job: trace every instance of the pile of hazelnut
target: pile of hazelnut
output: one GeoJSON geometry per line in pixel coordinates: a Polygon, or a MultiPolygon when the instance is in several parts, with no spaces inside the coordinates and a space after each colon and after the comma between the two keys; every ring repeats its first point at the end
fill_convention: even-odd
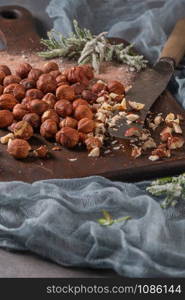
{"type": "MultiPolygon", "coordinates": [[[[89,156],[99,156],[101,148],[103,144],[106,130],[102,122],[96,116],[99,104],[95,102],[104,92],[109,93],[114,93],[121,99],[123,99],[125,91],[124,87],[120,82],[114,81],[107,84],[101,81],[93,82],[94,75],[92,69],[89,65],[77,66],[61,71],[57,63],[52,61],[45,63],[42,69],[34,68],[29,63],[23,63],[19,65],[13,74],[8,66],[4,65],[0,65],[0,128],[8,129],[10,133],[0,138],[1,144],[8,144],[7,152],[15,158],[22,159],[28,157],[32,153],[39,157],[45,157],[48,152],[47,146],[42,146],[33,151],[29,141],[35,133],[39,132],[41,136],[68,148],[73,148],[79,145],[85,146],[89,153],[89,156]]],[[[113,100],[116,103],[118,99],[113,100]]]]}

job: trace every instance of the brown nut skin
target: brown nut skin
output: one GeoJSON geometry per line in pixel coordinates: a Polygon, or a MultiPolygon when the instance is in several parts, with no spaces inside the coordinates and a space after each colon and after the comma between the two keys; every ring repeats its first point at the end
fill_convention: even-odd
{"type": "Polygon", "coordinates": [[[21,84],[13,83],[9,85],[4,88],[4,92],[2,93],[7,94],[13,94],[15,98],[19,101],[23,99],[25,96],[25,89],[21,84]]]}
{"type": "Polygon", "coordinates": [[[9,75],[5,77],[3,81],[3,85],[6,87],[7,86],[10,84],[15,83],[20,83],[21,79],[19,76],[15,75],[9,75]]]}
{"type": "Polygon", "coordinates": [[[59,70],[59,67],[57,63],[53,61],[48,61],[50,62],[46,62],[43,67],[44,68],[42,68],[44,73],[48,73],[52,71],[59,70]]]}
{"type": "Polygon", "coordinates": [[[41,90],[44,93],[55,92],[56,88],[57,88],[57,84],[55,78],[54,78],[49,74],[42,74],[39,78],[36,84],[37,88],[41,90]]]}
{"type": "Polygon", "coordinates": [[[78,131],[72,128],[68,127],[64,127],[59,131],[57,132],[56,137],[56,141],[64,146],[68,148],[73,148],[78,144],[79,140],[79,135],[78,131]]]}
{"type": "Polygon", "coordinates": [[[24,98],[21,102],[21,104],[24,104],[27,108],[28,109],[29,108],[29,104],[33,99],[30,97],[28,96],[24,98]]]}
{"type": "Polygon", "coordinates": [[[70,86],[66,85],[62,85],[58,87],[56,91],[56,97],[59,99],[65,99],[71,101],[75,98],[75,96],[74,89],[70,86]]]}
{"type": "Polygon", "coordinates": [[[86,138],[87,140],[87,135],[85,133],[81,132],[79,132],[79,142],[83,143],[84,145],[86,138]]]}
{"type": "Polygon", "coordinates": [[[42,158],[46,158],[49,151],[46,145],[43,145],[38,148],[34,150],[34,153],[36,157],[42,158]]]}
{"type": "Polygon", "coordinates": [[[36,87],[36,82],[33,80],[31,80],[27,78],[26,78],[22,80],[21,79],[20,83],[25,89],[26,91],[30,89],[32,89],[36,87]]]}
{"type": "Polygon", "coordinates": [[[82,93],[84,89],[85,91],[86,86],[84,84],[80,83],[76,83],[71,85],[73,88],[76,96],[80,96],[82,93]]]}
{"type": "Polygon", "coordinates": [[[93,131],[95,127],[95,124],[93,120],[92,119],[85,118],[81,119],[78,123],[78,131],[85,133],[89,133],[93,131]]]}
{"type": "Polygon", "coordinates": [[[36,68],[32,68],[29,73],[28,75],[28,79],[32,80],[36,82],[39,78],[43,72],[42,70],[36,68]]]}
{"type": "Polygon", "coordinates": [[[34,132],[32,126],[26,121],[22,120],[22,121],[17,122],[14,128],[14,135],[16,138],[20,138],[26,140],[30,139],[33,135],[34,132]]]}
{"type": "Polygon", "coordinates": [[[96,94],[100,93],[102,90],[106,90],[107,88],[107,86],[103,83],[98,82],[94,84],[91,88],[92,92],[96,94]]]}
{"type": "Polygon", "coordinates": [[[42,114],[41,121],[42,123],[48,119],[52,119],[53,120],[58,124],[60,120],[59,116],[58,115],[54,109],[50,109],[46,111],[42,114]]]}
{"type": "Polygon", "coordinates": [[[14,106],[18,103],[15,97],[11,94],[4,94],[0,96],[0,109],[3,109],[12,110],[14,106]]]}
{"type": "Polygon", "coordinates": [[[89,90],[84,90],[82,93],[82,98],[86,100],[90,103],[94,103],[95,102],[97,98],[97,94],[96,94],[89,90]]]}
{"type": "Polygon", "coordinates": [[[28,63],[24,62],[26,63],[22,63],[16,68],[15,73],[16,75],[23,79],[24,77],[25,79],[28,75],[28,74],[32,68],[32,66],[28,63]]]}
{"type": "Polygon", "coordinates": [[[40,132],[41,136],[42,136],[49,139],[49,138],[53,138],[56,134],[58,130],[57,125],[57,124],[54,120],[48,119],[46,120],[42,123],[42,124],[40,128],[40,132]]]}
{"type": "Polygon", "coordinates": [[[67,127],[73,128],[75,129],[77,128],[77,124],[78,124],[77,120],[74,120],[76,119],[70,117],[66,117],[65,119],[60,122],[59,126],[60,128],[67,127]]]}
{"type": "Polygon", "coordinates": [[[48,93],[41,99],[48,104],[48,108],[51,109],[53,109],[55,104],[57,100],[54,94],[50,93],[48,93]]]}
{"type": "Polygon", "coordinates": [[[13,122],[14,117],[12,113],[13,112],[11,112],[8,110],[0,110],[0,128],[4,128],[10,126],[13,122]]]}
{"type": "Polygon", "coordinates": [[[40,121],[40,116],[38,114],[34,113],[28,113],[24,115],[23,120],[28,122],[32,127],[36,129],[40,127],[41,119],[40,121]]]}
{"type": "Polygon", "coordinates": [[[16,120],[23,120],[21,119],[25,116],[24,115],[28,113],[28,111],[25,105],[23,104],[16,104],[13,109],[13,115],[16,120]]]}
{"type": "Polygon", "coordinates": [[[66,76],[62,74],[60,74],[60,75],[56,77],[57,86],[64,85],[69,85],[67,82],[66,76]]]}
{"type": "Polygon", "coordinates": [[[80,120],[84,118],[93,119],[93,114],[90,108],[86,105],[79,105],[75,110],[74,115],[77,120],[80,120]]]}
{"type": "Polygon", "coordinates": [[[74,83],[79,82],[87,86],[89,82],[94,76],[92,69],[92,67],[85,65],[81,66],[76,66],[69,69],[65,70],[64,74],[67,78],[67,81],[71,82],[69,83],[74,83]]]}
{"type": "Polygon", "coordinates": [[[49,73],[52,77],[56,79],[60,74],[61,76],[61,72],[58,70],[52,70],[54,71],[50,71],[49,73]]]}
{"type": "Polygon", "coordinates": [[[14,131],[15,126],[17,123],[17,121],[13,120],[13,123],[7,127],[8,130],[13,133],[14,131]]]}
{"type": "Polygon", "coordinates": [[[3,93],[4,88],[1,84],[0,86],[0,95],[4,94],[3,93]]]}
{"type": "Polygon", "coordinates": [[[54,108],[58,114],[58,115],[63,117],[70,116],[73,112],[73,110],[71,102],[67,100],[64,99],[62,100],[57,101],[54,107],[54,108]]]}
{"type": "Polygon", "coordinates": [[[4,72],[6,76],[11,75],[11,72],[8,66],[4,65],[0,65],[0,71],[3,71],[4,72]]]}
{"type": "Polygon", "coordinates": [[[6,76],[6,74],[2,71],[0,69],[0,84],[3,84],[4,79],[6,76]]]}
{"type": "Polygon", "coordinates": [[[44,95],[43,92],[38,89],[30,89],[26,91],[26,97],[29,97],[33,99],[42,99],[44,95]]]}
{"type": "Polygon", "coordinates": [[[85,142],[86,146],[88,151],[90,151],[95,148],[98,147],[99,149],[102,145],[101,141],[97,138],[95,137],[90,137],[86,139],[85,142]]]}
{"type": "Polygon", "coordinates": [[[122,83],[118,81],[110,81],[108,84],[108,90],[110,93],[114,93],[120,95],[120,94],[123,95],[125,94],[125,89],[122,83]]]}
{"type": "Polygon", "coordinates": [[[19,159],[23,159],[29,156],[29,152],[31,149],[31,147],[29,143],[23,139],[17,139],[19,138],[12,140],[8,143],[8,147],[7,150],[10,155],[11,155],[15,158],[19,159]]]}
{"type": "Polygon", "coordinates": [[[28,108],[30,112],[37,113],[39,115],[43,114],[48,108],[48,104],[47,103],[43,101],[38,99],[36,99],[32,100],[32,101],[28,103],[28,108]]]}
{"type": "Polygon", "coordinates": [[[77,98],[79,99],[74,100],[72,104],[74,110],[80,105],[85,105],[89,106],[89,103],[85,100],[81,98],[77,98]]]}

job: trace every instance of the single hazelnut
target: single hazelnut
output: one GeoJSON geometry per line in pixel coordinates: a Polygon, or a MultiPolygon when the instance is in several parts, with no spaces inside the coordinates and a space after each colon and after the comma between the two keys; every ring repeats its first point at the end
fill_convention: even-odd
{"type": "Polygon", "coordinates": [[[26,106],[23,104],[16,104],[13,109],[13,115],[16,120],[22,120],[22,119],[26,113],[28,113],[26,106]]]}
{"type": "Polygon", "coordinates": [[[41,120],[42,122],[42,124],[45,120],[50,119],[54,120],[57,124],[58,124],[60,120],[60,119],[58,115],[54,109],[50,109],[46,111],[42,114],[41,120]]]}
{"type": "Polygon", "coordinates": [[[28,113],[24,115],[23,120],[28,122],[33,128],[39,128],[40,126],[40,122],[41,124],[40,120],[40,116],[38,114],[34,113],[28,113]]]}
{"type": "Polygon", "coordinates": [[[64,75],[66,76],[68,81],[72,83],[80,82],[81,83],[85,85],[88,85],[89,81],[90,80],[94,77],[92,69],[90,66],[86,66],[85,65],[81,66],[75,66],[71,68],[64,71],[64,75]]]}
{"type": "Polygon", "coordinates": [[[28,63],[22,63],[16,68],[15,73],[16,75],[23,79],[24,77],[25,79],[28,75],[28,74],[32,68],[32,66],[28,63]]]}
{"type": "Polygon", "coordinates": [[[41,99],[48,104],[48,108],[51,109],[53,109],[56,102],[56,98],[54,94],[50,93],[46,93],[48,94],[44,94],[46,95],[41,99]]]}
{"type": "Polygon", "coordinates": [[[4,88],[1,84],[0,86],[0,95],[4,94],[3,93],[4,88]]]}
{"type": "Polygon", "coordinates": [[[72,128],[68,127],[64,127],[64,128],[57,132],[56,137],[56,141],[64,146],[68,148],[72,148],[76,146],[78,144],[79,140],[79,135],[78,131],[72,128]]]}
{"type": "Polygon", "coordinates": [[[26,78],[22,80],[21,79],[20,84],[26,89],[24,90],[32,89],[36,87],[36,82],[33,80],[31,80],[27,78],[26,78]]]}
{"type": "Polygon", "coordinates": [[[33,99],[42,99],[43,97],[44,96],[42,91],[38,89],[30,89],[26,91],[26,98],[27,96],[32,98],[33,99]]]}
{"type": "Polygon", "coordinates": [[[62,85],[58,87],[56,91],[56,97],[59,99],[65,99],[71,101],[75,98],[75,96],[74,89],[70,86],[66,85],[62,85]]]}
{"type": "Polygon", "coordinates": [[[79,98],[75,100],[74,100],[72,104],[74,110],[80,105],[85,105],[89,106],[88,102],[86,100],[79,98]]]}
{"type": "Polygon", "coordinates": [[[65,100],[61,100],[57,101],[54,107],[54,108],[58,114],[59,115],[63,117],[64,117],[68,116],[72,114],[73,110],[71,102],[68,102],[70,101],[63,99],[65,100]]]}
{"type": "Polygon", "coordinates": [[[28,96],[24,98],[21,102],[21,104],[25,105],[28,110],[29,108],[29,104],[33,99],[30,97],[28,96]]]}
{"type": "Polygon", "coordinates": [[[39,78],[43,72],[42,70],[36,68],[32,68],[29,73],[28,75],[28,79],[32,80],[36,82],[39,78]]]}
{"type": "Polygon", "coordinates": [[[60,122],[59,127],[61,128],[66,127],[70,127],[75,129],[77,128],[77,124],[78,124],[77,120],[74,120],[76,119],[70,117],[66,117],[65,119],[60,122]]]}
{"type": "Polygon", "coordinates": [[[0,128],[4,128],[10,126],[13,122],[14,117],[12,113],[13,112],[11,112],[8,110],[0,110],[0,128]]]}
{"type": "Polygon", "coordinates": [[[81,95],[86,86],[84,84],[80,83],[76,83],[70,86],[74,87],[73,88],[76,96],[77,94],[77,96],[81,95]]]}
{"type": "Polygon", "coordinates": [[[55,92],[56,88],[57,88],[57,84],[55,78],[54,78],[49,74],[42,74],[39,78],[36,84],[38,89],[39,89],[44,93],[55,92]]]}
{"type": "Polygon", "coordinates": [[[36,113],[40,115],[44,113],[48,108],[48,104],[47,103],[43,101],[38,99],[36,99],[32,100],[32,101],[28,103],[28,108],[30,112],[32,112],[36,113]]]}
{"type": "Polygon", "coordinates": [[[95,137],[90,137],[86,139],[85,142],[86,146],[88,151],[90,151],[95,148],[100,148],[102,145],[101,141],[99,141],[101,140],[95,137]]]}
{"type": "Polygon", "coordinates": [[[6,74],[2,71],[0,69],[0,84],[3,84],[4,79],[6,76],[6,74]]]}
{"type": "Polygon", "coordinates": [[[8,66],[4,65],[0,65],[0,71],[2,71],[7,75],[5,76],[11,75],[11,72],[8,66]]]}
{"type": "Polygon", "coordinates": [[[69,85],[67,82],[66,76],[62,74],[60,74],[60,75],[56,77],[57,86],[64,85],[69,85]]]}
{"type": "Polygon", "coordinates": [[[57,132],[58,128],[57,129],[57,124],[54,120],[50,119],[46,119],[48,120],[45,120],[42,124],[40,128],[40,132],[41,136],[45,137],[46,138],[51,138],[55,136],[57,132]]]}
{"type": "Polygon", "coordinates": [[[56,79],[60,74],[61,76],[61,72],[58,70],[52,70],[54,71],[50,71],[49,73],[52,77],[56,79]]]}
{"type": "Polygon", "coordinates": [[[43,67],[43,72],[46,73],[50,73],[48,72],[59,70],[59,67],[57,63],[53,61],[48,61],[50,62],[45,63],[43,67]]]}
{"type": "Polygon", "coordinates": [[[14,128],[14,132],[13,132],[15,137],[18,138],[20,138],[26,140],[30,139],[33,135],[33,129],[31,125],[26,121],[22,120],[22,121],[17,122],[14,128]]]}
{"type": "Polygon", "coordinates": [[[5,77],[3,81],[3,85],[6,86],[10,85],[8,84],[16,83],[20,83],[21,79],[19,76],[15,75],[9,75],[5,77]]]}
{"type": "Polygon", "coordinates": [[[107,87],[106,86],[103,82],[98,82],[94,84],[91,89],[93,93],[97,94],[101,92],[102,90],[106,90],[107,87]]]}
{"type": "Polygon", "coordinates": [[[74,115],[77,120],[83,119],[84,118],[93,119],[93,114],[90,108],[86,105],[79,105],[75,110],[74,115]]]}
{"type": "Polygon", "coordinates": [[[23,139],[14,139],[9,141],[7,150],[9,154],[18,159],[23,159],[29,156],[29,152],[31,149],[31,147],[29,143],[23,139]]]}
{"type": "Polygon", "coordinates": [[[11,94],[4,94],[0,96],[0,109],[5,109],[12,110],[14,106],[18,103],[15,97],[11,94]]]}
{"type": "Polygon", "coordinates": [[[33,151],[34,155],[37,157],[42,158],[46,158],[49,152],[48,147],[45,145],[43,145],[33,151]]]}
{"type": "Polygon", "coordinates": [[[108,83],[108,89],[110,93],[114,93],[120,95],[120,94],[123,95],[125,94],[125,89],[122,83],[117,81],[112,81],[108,83]]]}
{"type": "Polygon", "coordinates": [[[89,133],[93,131],[95,127],[95,124],[93,120],[92,119],[85,118],[81,119],[78,123],[78,131],[85,133],[89,133]]]}
{"type": "Polygon", "coordinates": [[[90,103],[94,103],[96,101],[97,97],[97,95],[91,91],[89,90],[84,90],[82,93],[82,98],[86,100],[90,103]]]}
{"type": "Polygon", "coordinates": [[[7,94],[13,94],[15,98],[19,101],[23,99],[25,95],[25,91],[24,87],[21,84],[13,83],[11,84],[10,84],[4,88],[4,92],[2,93],[7,94]]]}

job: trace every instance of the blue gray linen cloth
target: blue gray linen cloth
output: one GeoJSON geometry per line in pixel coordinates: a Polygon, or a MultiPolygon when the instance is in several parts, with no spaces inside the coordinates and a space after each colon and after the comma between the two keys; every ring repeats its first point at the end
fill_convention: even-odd
{"type": "MultiPolygon", "coordinates": [[[[18,250],[29,250],[52,260],[62,265],[98,268],[109,268],[113,269],[122,276],[137,277],[185,277],[185,204],[183,199],[175,208],[162,209],[158,199],[146,193],[145,188],[150,183],[144,182],[133,184],[118,182],[113,182],[102,177],[95,176],[81,179],[55,180],[38,181],[32,184],[17,182],[0,183],[0,247],[18,250]],[[101,210],[108,210],[114,218],[130,215],[132,219],[108,226],[101,226],[97,221],[102,215],[101,210]]],[[[109,36],[119,36],[136,43],[136,47],[141,51],[154,63],[160,50],[177,19],[185,16],[185,0],[152,1],[136,0],[129,1],[113,0],[62,0],[52,0],[47,10],[49,16],[55,18],[54,27],[66,34],[71,31],[71,20],[76,18],[82,26],[86,26],[96,33],[107,30],[109,31],[109,36]]],[[[169,86],[185,108],[185,72],[182,66],[169,86]]]]}

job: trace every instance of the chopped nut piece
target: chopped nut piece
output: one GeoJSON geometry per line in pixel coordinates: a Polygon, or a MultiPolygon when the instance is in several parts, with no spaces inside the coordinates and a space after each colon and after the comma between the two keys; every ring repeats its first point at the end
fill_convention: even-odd
{"type": "Polygon", "coordinates": [[[182,134],[182,130],[180,126],[180,125],[175,122],[171,123],[173,124],[173,128],[175,132],[175,133],[182,134]]]}
{"type": "Polygon", "coordinates": [[[133,158],[137,158],[137,157],[141,156],[142,151],[141,147],[137,147],[136,144],[132,149],[131,155],[133,158]]]}
{"type": "Polygon", "coordinates": [[[156,161],[159,160],[159,156],[157,155],[151,155],[151,157],[150,155],[148,159],[152,161],[156,161]]]}
{"type": "Polygon", "coordinates": [[[165,119],[165,123],[168,124],[172,123],[175,119],[175,115],[173,113],[169,113],[166,117],[165,119]]]}
{"type": "Polygon", "coordinates": [[[168,139],[172,134],[173,129],[170,127],[166,127],[161,131],[160,136],[161,141],[165,142],[165,141],[169,140],[168,139]]]}
{"type": "Polygon", "coordinates": [[[43,145],[41,146],[35,150],[33,151],[34,155],[40,158],[45,158],[47,155],[49,151],[46,145],[43,145]]]}
{"type": "Polygon", "coordinates": [[[142,146],[142,149],[145,150],[149,149],[157,147],[156,146],[156,144],[154,140],[152,139],[154,138],[149,138],[147,141],[146,140],[142,146]]]}
{"type": "Polygon", "coordinates": [[[128,101],[129,104],[131,108],[135,109],[133,110],[138,110],[138,111],[143,109],[145,105],[146,104],[136,102],[134,101],[128,101]]]}
{"type": "Polygon", "coordinates": [[[55,146],[51,149],[54,151],[61,151],[62,149],[62,148],[58,146],[55,146]]]}
{"type": "Polygon", "coordinates": [[[7,144],[9,141],[10,140],[14,139],[14,134],[12,133],[10,133],[0,138],[0,142],[3,144],[7,144]]]}
{"type": "Polygon", "coordinates": [[[141,135],[141,131],[136,127],[132,127],[128,129],[127,129],[124,135],[127,137],[135,136],[139,137],[141,135]]]}
{"type": "Polygon", "coordinates": [[[135,114],[131,114],[133,113],[129,114],[126,116],[126,119],[133,122],[139,119],[139,115],[135,114]]]}
{"type": "Polygon", "coordinates": [[[88,155],[90,157],[99,157],[100,153],[100,148],[98,147],[94,148],[93,148],[88,155]]]}
{"type": "Polygon", "coordinates": [[[184,139],[181,137],[169,137],[167,142],[168,148],[172,150],[180,148],[184,145],[184,139]]]}
{"type": "Polygon", "coordinates": [[[155,117],[154,119],[154,123],[157,127],[158,126],[162,123],[163,119],[161,115],[159,115],[155,117]]]}

